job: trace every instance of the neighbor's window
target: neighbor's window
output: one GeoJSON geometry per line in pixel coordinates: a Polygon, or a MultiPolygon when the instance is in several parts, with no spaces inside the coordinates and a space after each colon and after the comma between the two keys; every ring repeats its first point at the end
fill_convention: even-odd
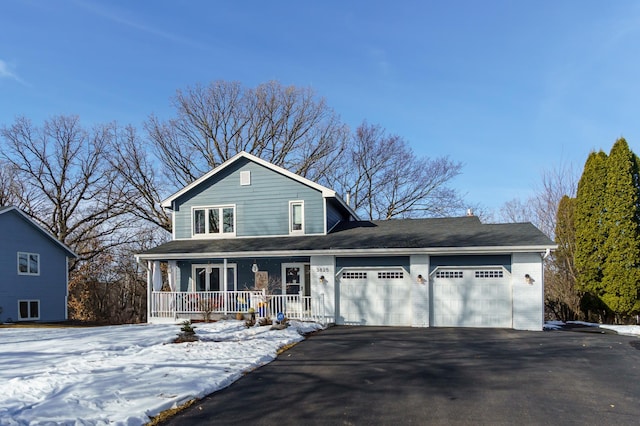
{"type": "Polygon", "coordinates": [[[304,203],[301,201],[290,201],[290,233],[304,233],[304,203]]]}
{"type": "Polygon", "coordinates": [[[22,252],[18,252],[18,274],[23,275],[39,275],[39,254],[22,252]]]}
{"type": "Polygon", "coordinates": [[[203,236],[208,235],[214,236],[217,235],[233,235],[235,232],[235,207],[231,206],[199,208],[193,209],[193,235],[203,236]]]}
{"type": "Polygon", "coordinates": [[[39,300],[18,300],[19,308],[19,320],[36,320],[40,318],[39,311],[39,300]]]}

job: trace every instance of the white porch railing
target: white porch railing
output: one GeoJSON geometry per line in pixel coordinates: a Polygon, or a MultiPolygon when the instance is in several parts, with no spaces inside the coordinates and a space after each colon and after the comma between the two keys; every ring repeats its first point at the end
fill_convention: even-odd
{"type": "Polygon", "coordinates": [[[149,320],[191,319],[201,315],[203,319],[206,313],[213,314],[248,313],[252,307],[257,317],[269,317],[276,320],[278,313],[283,313],[287,318],[292,319],[315,321],[326,324],[323,295],[313,298],[300,295],[270,295],[262,291],[233,291],[225,292],[219,291],[197,292],[176,292],[154,291],[151,295],[149,313],[149,320]]]}

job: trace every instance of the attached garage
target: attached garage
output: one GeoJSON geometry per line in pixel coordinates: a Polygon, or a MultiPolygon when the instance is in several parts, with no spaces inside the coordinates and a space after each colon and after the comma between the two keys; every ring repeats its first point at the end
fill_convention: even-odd
{"type": "Polygon", "coordinates": [[[411,285],[408,273],[401,268],[364,269],[359,268],[345,268],[338,275],[339,311],[337,318],[337,323],[347,325],[407,326],[411,326],[411,285]]]}
{"type": "Polygon", "coordinates": [[[432,292],[431,325],[438,327],[483,327],[506,328],[512,327],[512,296],[510,274],[503,268],[437,268],[432,275],[432,292]]]}

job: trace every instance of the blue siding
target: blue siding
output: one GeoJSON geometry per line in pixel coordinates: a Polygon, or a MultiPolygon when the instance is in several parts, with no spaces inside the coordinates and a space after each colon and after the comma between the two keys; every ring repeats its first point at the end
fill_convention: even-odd
{"type": "Polygon", "coordinates": [[[67,274],[66,251],[26,220],[18,212],[10,211],[0,215],[0,234],[2,238],[0,242],[0,305],[3,311],[0,315],[0,320],[5,321],[10,318],[14,321],[18,321],[18,300],[40,300],[40,321],[65,321],[67,286],[67,274]],[[40,262],[39,269],[40,274],[36,276],[18,274],[17,265],[17,252],[38,253],[40,262]]]}
{"type": "Polygon", "coordinates": [[[511,255],[459,255],[455,256],[430,256],[430,272],[433,272],[434,269],[439,266],[451,266],[455,267],[466,266],[504,266],[511,273],[511,255]]]}
{"type": "MultiPolygon", "coordinates": [[[[284,257],[280,258],[265,258],[237,259],[231,258],[226,260],[228,264],[235,264],[238,284],[237,286],[238,290],[249,290],[254,288],[255,275],[252,270],[253,263],[256,262],[260,271],[267,271],[269,275],[269,280],[276,279],[281,280],[282,268],[282,263],[310,263],[309,257],[284,257]]],[[[191,261],[177,262],[180,269],[180,287],[179,291],[189,291],[189,282],[192,272],[192,265],[197,264],[217,264],[222,265],[224,260],[220,258],[201,259],[191,261]]]]}
{"type": "Polygon", "coordinates": [[[324,230],[324,201],[321,192],[251,161],[242,158],[208,180],[179,198],[176,203],[175,218],[175,239],[191,238],[191,207],[198,207],[228,205],[236,205],[236,236],[269,236],[289,234],[289,201],[304,200],[305,234],[322,234],[324,230]],[[240,171],[251,171],[251,186],[240,186],[240,171]]]}

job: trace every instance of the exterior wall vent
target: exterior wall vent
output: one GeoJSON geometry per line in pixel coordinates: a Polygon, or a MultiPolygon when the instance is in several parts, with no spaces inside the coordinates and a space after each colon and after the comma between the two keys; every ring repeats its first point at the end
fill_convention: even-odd
{"type": "Polygon", "coordinates": [[[240,185],[243,186],[247,186],[251,185],[251,172],[249,171],[241,171],[240,174],[240,185]]]}

